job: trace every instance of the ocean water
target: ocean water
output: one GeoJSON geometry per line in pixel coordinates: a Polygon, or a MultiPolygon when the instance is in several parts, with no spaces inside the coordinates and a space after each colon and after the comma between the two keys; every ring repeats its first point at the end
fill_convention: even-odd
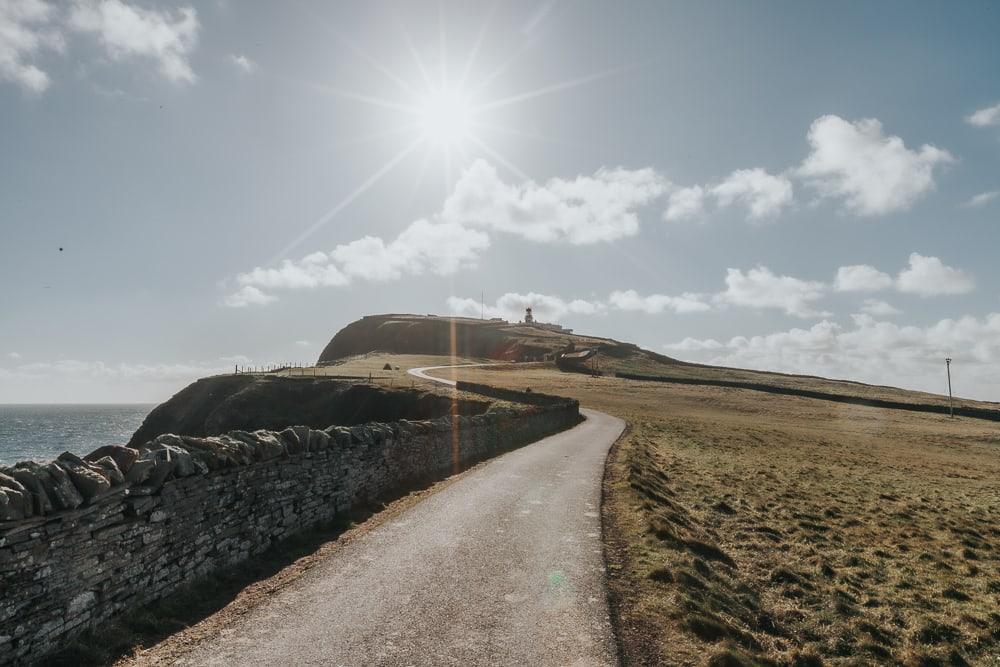
{"type": "Polygon", "coordinates": [[[104,444],[125,444],[154,406],[149,404],[103,405],[0,405],[0,465],[9,465],[22,460],[48,461],[56,458],[65,450],[83,456],[104,444]]]}

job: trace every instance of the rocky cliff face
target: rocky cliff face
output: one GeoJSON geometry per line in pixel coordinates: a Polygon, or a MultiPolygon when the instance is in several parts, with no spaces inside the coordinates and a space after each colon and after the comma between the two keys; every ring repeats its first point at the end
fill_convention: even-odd
{"type": "MultiPolygon", "coordinates": [[[[400,419],[419,420],[432,419],[452,414],[453,402],[449,397],[424,391],[402,388],[390,389],[332,378],[292,378],[252,375],[230,375],[204,378],[193,383],[151,412],[130,440],[129,445],[135,447],[145,443],[164,433],[201,437],[217,435],[233,430],[281,430],[289,426],[302,424],[321,429],[333,425],[352,425],[375,421],[384,422],[400,419]]],[[[489,406],[487,401],[459,399],[454,407],[461,416],[485,413],[489,406]]]]}

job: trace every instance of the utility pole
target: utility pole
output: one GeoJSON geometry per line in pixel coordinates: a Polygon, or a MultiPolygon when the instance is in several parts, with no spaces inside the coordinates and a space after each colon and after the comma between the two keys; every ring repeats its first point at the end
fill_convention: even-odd
{"type": "Polygon", "coordinates": [[[485,293],[486,292],[482,291],[481,296],[481,308],[482,306],[481,315],[481,319],[484,320],[485,318],[485,293]]]}
{"type": "Polygon", "coordinates": [[[949,413],[951,418],[954,418],[953,402],[952,389],[950,371],[951,358],[945,358],[948,382],[949,400],[949,413]]]}

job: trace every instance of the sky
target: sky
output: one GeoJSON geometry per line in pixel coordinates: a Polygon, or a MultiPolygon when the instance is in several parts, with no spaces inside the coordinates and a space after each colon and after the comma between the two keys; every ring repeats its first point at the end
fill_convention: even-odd
{"type": "Polygon", "coordinates": [[[943,393],[947,390],[944,359],[950,356],[956,395],[1000,401],[1000,8],[989,2],[944,3],[514,2],[155,2],[148,0],[0,0],[0,402],[153,402],[166,399],[193,379],[240,365],[313,361],[336,330],[367,314],[395,312],[482,315],[519,319],[528,304],[539,319],[630,342],[684,360],[859,380],[943,393]]]}

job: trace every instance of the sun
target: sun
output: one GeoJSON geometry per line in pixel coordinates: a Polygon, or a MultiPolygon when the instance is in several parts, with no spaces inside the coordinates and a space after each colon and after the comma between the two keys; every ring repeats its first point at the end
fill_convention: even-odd
{"type": "Polygon", "coordinates": [[[415,176],[414,192],[420,186],[429,165],[437,161],[443,168],[443,180],[446,197],[455,181],[453,173],[478,157],[486,156],[525,182],[532,179],[496,146],[493,137],[498,133],[509,137],[546,140],[546,137],[497,122],[496,111],[597,81],[632,69],[635,65],[626,65],[498,97],[491,95],[484,97],[490,87],[527,49],[523,48],[484,74],[474,67],[489,23],[489,15],[485,20],[458,76],[450,79],[444,21],[440,22],[440,50],[437,71],[430,70],[400,21],[403,41],[408,46],[415,70],[420,73],[420,82],[404,78],[377,59],[346,40],[342,40],[348,47],[398,88],[397,94],[386,97],[345,89],[329,83],[306,81],[307,85],[323,93],[399,115],[400,123],[352,140],[352,144],[374,143],[390,136],[405,136],[403,145],[342,199],[292,240],[272,261],[282,258],[350,205],[405,160],[422,149],[423,157],[415,176]]]}
{"type": "Polygon", "coordinates": [[[469,100],[458,91],[443,89],[430,92],[421,99],[417,109],[418,126],[424,140],[439,147],[450,148],[458,147],[472,136],[474,110],[469,100]]]}

